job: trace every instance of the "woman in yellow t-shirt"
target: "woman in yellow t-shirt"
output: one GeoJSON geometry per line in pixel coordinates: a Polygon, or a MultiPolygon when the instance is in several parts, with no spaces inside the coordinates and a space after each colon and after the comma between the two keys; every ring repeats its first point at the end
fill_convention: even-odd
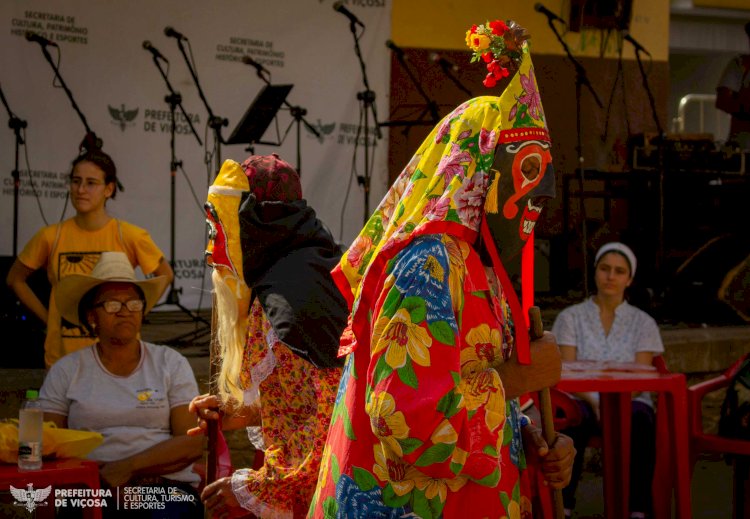
{"type": "Polygon", "coordinates": [[[117,188],[116,167],[111,158],[101,150],[95,149],[84,153],[73,161],[70,177],[70,200],[77,213],[71,218],[39,230],[15,260],[7,276],[7,283],[24,305],[48,326],[45,344],[45,363],[47,368],[64,355],[89,345],[94,341],[86,330],[62,319],[57,308],[52,290],[48,306],[44,305],[29,287],[27,279],[36,269],[45,268],[53,289],[63,277],[72,274],[89,274],[103,251],[120,251],[126,253],[133,267],[140,266],[144,274],[165,275],[171,284],[173,270],[146,230],[112,217],[106,210],[107,199],[115,198],[117,188]]]}

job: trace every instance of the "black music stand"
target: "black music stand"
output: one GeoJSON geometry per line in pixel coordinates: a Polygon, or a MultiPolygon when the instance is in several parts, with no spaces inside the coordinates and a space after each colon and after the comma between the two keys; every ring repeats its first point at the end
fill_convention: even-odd
{"type": "Polygon", "coordinates": [[[279,146],[282,142],[265,142],[261,139],[286,99],[294,85],[269,85],[264,87],[255,98],[227,140],[226,144],[249,144],[251,149],[254,144],[279,146]]]}

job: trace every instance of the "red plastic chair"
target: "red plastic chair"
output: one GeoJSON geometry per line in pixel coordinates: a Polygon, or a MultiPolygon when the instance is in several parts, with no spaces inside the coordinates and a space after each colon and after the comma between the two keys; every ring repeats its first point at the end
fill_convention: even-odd
{"type": "Polygon", "coordinates": [[[668,368],[664,359],[662,355],[659,355],[654,357],[652,361],[652,365],[656,368],[659,373],[667,374],[671,373],[668,368]]]}
{"type": "MultiPolygon", "coordinates": [[[[731,454],[750,457],[750,441],[726,438],[714,434],[706,433],[703,429],[702,400],[709,393],[727,387],[739,370],[742,364],[750,355],[749,353],[739,359],[721,375],[688,388],[688,397],[690,428],[691,471],[694,467],[700,452],[709,452],[731,454]]],[[[739,467],[735,463],[734,482],[734,518],[750,517],[750,499],[746,497],[750,489],[750,483],[747,479],[747,467],[748,461],[744,460],[744,467],[739,467]]]]}

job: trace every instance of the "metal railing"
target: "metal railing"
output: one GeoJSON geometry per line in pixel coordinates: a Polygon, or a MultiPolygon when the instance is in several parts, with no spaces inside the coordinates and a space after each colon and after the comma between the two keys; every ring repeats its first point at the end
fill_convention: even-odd
{"type": "Polygon", "coordinates": [[[706,119],[706,104],[712,113],[713,111],[714,121],[713,134],[717,136],[722,134],[727,126],[728,115],[721,111],[715,108],[716,94],[687,94],[680,99],[678,107],[678,115],[672,119],[672,131],[676,133],[685,133],[686,115],[689,106],[697,104],[698,110],[699,132],[704,134],[706,119]]]}

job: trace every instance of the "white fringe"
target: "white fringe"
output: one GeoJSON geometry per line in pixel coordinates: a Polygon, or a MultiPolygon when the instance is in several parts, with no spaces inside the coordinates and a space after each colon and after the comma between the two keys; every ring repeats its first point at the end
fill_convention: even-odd
{"type": "Polygon", "coordinates": [[[293,519],[293,512],[288,509],[280,509],[272,507],[258,499],[254,494],[250,493],[247,487],[247,481],[251,478],[253,470],[245,469],[239,469],[234,472],[231,479],[233,492],[239,503],[242,507],[261,519],[293,519]]]}
{"type": "Polygon", "coordinates": [[[264,452],[266,448],[261,426],[248,426],[246,430],[248,438],[251,443],[256,449],[264,452]]]}
{"type": "Polygon", "coordinates": [[[272,374],[277,364],[276,358],[273,352],[273,347],[279,339],[272,327],[266,335],[267,352],[261,361],[251,368],[250,376],[251,382],[250,387],[245,390],[243,396],[243,402],[245,406],[249,406],[255,403],[260,398],[259,387],[262,382],[272,374]]]}

